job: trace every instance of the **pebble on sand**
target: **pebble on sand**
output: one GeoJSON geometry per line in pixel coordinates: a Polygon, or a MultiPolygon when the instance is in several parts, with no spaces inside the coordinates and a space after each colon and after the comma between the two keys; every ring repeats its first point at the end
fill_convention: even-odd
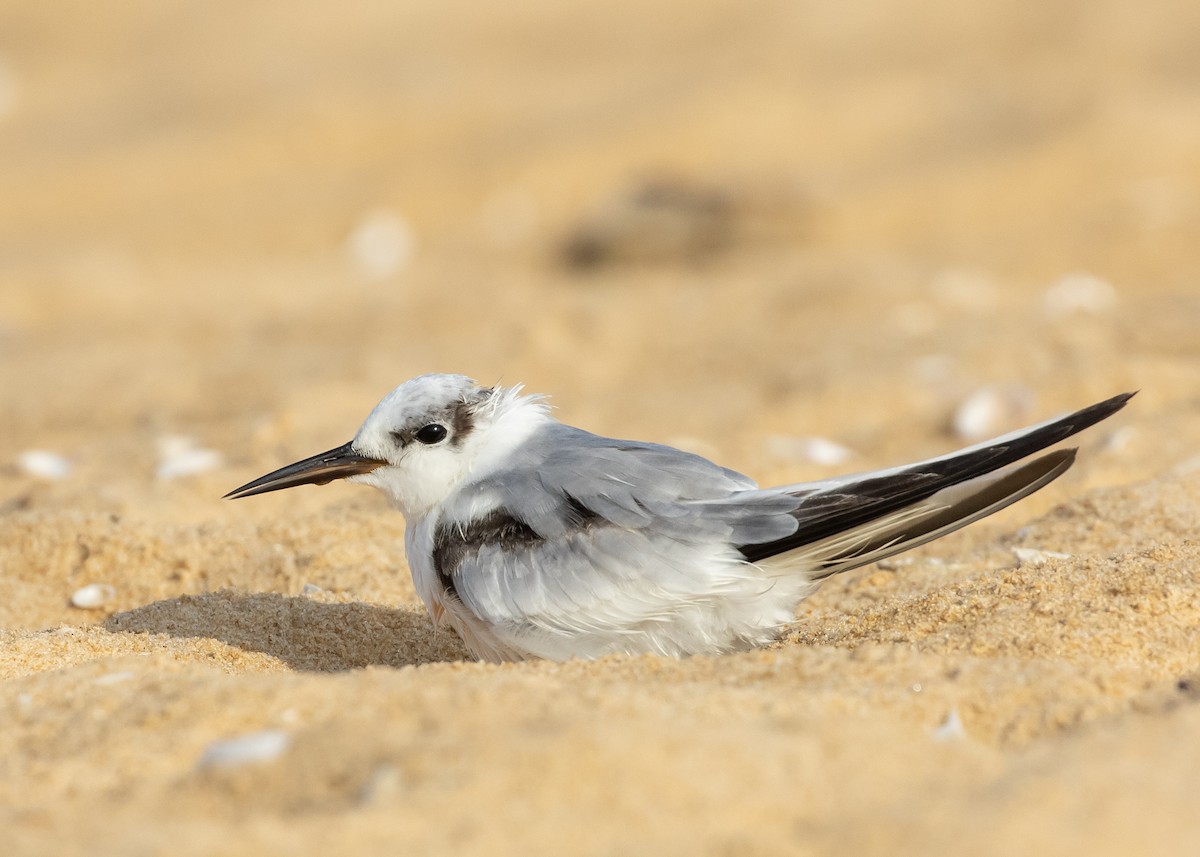
{"type": "Polygon", "coordinates": [[[974,391],[958,406],[951,420],[951,426],[955,435],[964,440],[981,440],[998,434],[1024,421],[1032,410],[1034,399],[1033,392],[1024,386],[984,386],[974,391]]]}
{"type": "Polygon", "coordinates": [[[290,746],[291,738],[288,733],[281,730],[264,730],[226,739],[218,740],[211,743],[206,747],[197,765],[198,768],[230,768],[252,763],[271,761],[279,756],[290,746]]]}
{"type": "Polygon", "coordinates": [[[114,597],[116,593],[115,587],[108,584],[92,583],[77,589],[71,596],[69,602],[71,606],[80,609],[97,609],[102,607],[114,597]]]}
{"type": "Polygon", "coordinates": [[[1014,554],[1021,566],[1039,566],[1044,564],[1051,559],[1070,559],[1071,555],[1065,553],[1018,547],[1013,549],[1014,554]]]}
{"type": "Polygon", "coordinates": [[[806,437],[795,437],[775,435],[767,439],[768,452],[778,458],[835,467],[854,457],[854,451],[834,441],[821,437],[814,436],[806,437]]]}
{"type": "Polygon", "coordinates": [[[216,451],[200,447],[194,439],[189,437],[169,436],[160,439],[158,444],[160,460],[156,473],[158,479],[164,481],[186,476],[195,475],[219,467],[223,460],[222,455],[216,451]]]}
{"type": "Polygon", "coordinates": [[[108,686],[123,683],[133,679],[136,675],[131,671],[119,671],[104,674],[94,679],[93,684],[101,686],[108,686]]]}
{"type": "Polygon", "coordinates": [[[933,732],[932,738],[936,741],[941,742],[961,740],[968,737],[957,709],[951,709],[942,722],[933,732]]]}
{"type": "Polygon", "coordinates": [[[411,227],[402,217],[392,211],[380,209],[366,214],[353,229],[346,241],[346,249],[349,259],[360,273],[372,280],[384,280],[400,272],[410,263],[415,247],[415,241],[411,227]]]}
{"type": "Polygon", "coordinates": [[[60,480],[69,476],[72,466],[69,460],[60,454],[50,451],[33,449],[22,452],[17,459],[17,466],[26,474],[45,480],[60,480]]]}
{"type": "Polygon", "coordinates": [[[1117,302],[1117,290],[1108,282],[1091,274],[1081,273],[1073,273],[1062,278],[1048,289],[1043,296],[1043,309],[1048,318],[1057,319],[1079,314],[1102,315],[1113,310],[1117,302]]]}

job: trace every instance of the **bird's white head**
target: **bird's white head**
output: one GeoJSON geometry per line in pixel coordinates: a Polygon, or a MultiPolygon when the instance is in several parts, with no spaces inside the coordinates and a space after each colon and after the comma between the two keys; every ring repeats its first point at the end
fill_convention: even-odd
{"type": "Polygon", "coordinates": [[[539,397],[520,396],[521,388],[485,388],[462,375],[432,374],[410,379],[388,394],[371,412],[351,442],[278,470],[231,492],[228,497],[248,496],[302,484],[322,484],[340,478],[380,488],[407,517],[423,515],[446,498],[470,473],[480,474],[494,469],[541,424],[548,420],[548,408],[539,397]]]}

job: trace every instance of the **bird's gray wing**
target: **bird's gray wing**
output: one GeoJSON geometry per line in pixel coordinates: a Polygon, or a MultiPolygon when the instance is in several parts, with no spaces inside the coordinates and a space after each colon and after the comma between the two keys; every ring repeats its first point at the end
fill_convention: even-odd
{"type": "Polygon", "coordinates": [[[736,527],[743,538],[773,539],[785,537],[795,526],[791,519],[769,520],[772,514],[795,510],[797,498],[775,492],[757,492],[754,480],[699,456],[667,446],[606,438],[559,424],[550,424],[514,453],[506,467],[464,487],[449,504],[450,518],[471,520],[474,510],[501,506],[543,538],[555,538],[565,535],[582,522],[599,523],[631,530],[651,530],[681,540],[731,538],[736,527]],[[744,499],[729,503],[735,495],[744,499]]]}
{"type": "MultiPolygon", "coordinates": [[[[592,634],[619,641],[622,635],[643,634],[652,639],[656,628],[664,629],[688,611],[713,612],[729,589],[746,580],[746,567],[726,545],[682,543],[649,529],[630,530],[611,524],[586,524],[554,538],[544,539],[509,519],[504,522],[510,528],[502,538],[481,538],[455,559],[457,565],[439,565],[450,590],[470,611],[508,639],[521,638],[520,648],[554,659],[584,653],[571,650],[575,636],[592,634]]],[[[679,652],[697,649],[678,640],[679,652]]],[[[468,529],[465,536],[470,543],[475,535],[468,529]]],[[[672,651],[666,639],[663,654],[672,651]]]]}
{"type": "Polygon", "coordinates": [[[606,439],[557,425],[518,450],[507,468],[467,484],[447,506],[435,540],[435,568],[445,583],[478,617],[498,626],[519,626],[562,639],[592,631],[627,633],[693,605],[746,594],[748,562],[759,566],[764,587],[774,586],[783,575],[810,581],[908,549],[990,514],[1053,480],[1070,466],[1074,450],[1053,452],[1017,467],[1011,465],[1115,413],[1129,398],[1123,395],[1070,415],[926,462],[829,481],[762,490],[747,478],[696,456],[666,447],[606,439]]]}
{"type": "MultiPolygon", "coordinates": [[[[480,619],[524,635],[524,647],[534,648],[530,633],[566,640],[581,633],[644,633],[659,620],[679,625],[679,613],[724,599],[730,589],[746,583],[747,567],[730,542],[734,530],[777,540],[796,528],[786,513],[797,506],[794,496],[761,494],[754,503],[723,504],[721,500],[755,489],[753,480],[694,455],[664,446],[603,438],[554,424],[515,453],[506,468],[468,483],[447,503],[434,538],[434,568],[445,585],[480,619]]],[[[694,641],[679,644],[678,651],[694,650],[694,641]]]]}

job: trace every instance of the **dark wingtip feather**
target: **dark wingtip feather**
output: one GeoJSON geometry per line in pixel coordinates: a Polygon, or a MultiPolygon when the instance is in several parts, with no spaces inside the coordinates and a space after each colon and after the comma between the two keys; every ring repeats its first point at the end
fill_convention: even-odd
{"type": "Polygon", "coordinates": [[[943,457],[882,474],[865,474],[858,481],[805,495],[794,514],[798,525],[795,534],[772,542],[738,546],[741,552],[751,563],[814,542],[924,499],[945,488],[981,476],[1012,464],[1075,435],[1119,411],[1136,393],[1129,391],[1037,426],[943,457]]]}
{"type": "Polygon", "coordinates": [[[1010,463],[1034,452],[1059,442],[1100,422],[1121,410],[1136,393],[1135,391],[1117,395],[1054,420],[1021,436],[1018,442],[1010,444],[1001,444],[997,448],[1006,448],[1005,463],[1010,463]]]}
{"type": "Polygon", "coordinates": [[[897,528],[879,531],[866,540],[856,541],[848,552],[828,555],[821,562],[823,568],[816,580],[917,547],[1001,510],[1051,483],[1071,467],[1076,457],[1077,449],[1068,448],[1054,451],[1012,469],[1005,475],[954,503],[905,522],[897,528]]]}
{"type": "Polygon", "coordinates": [[[1139,391],[1135,390],[1117,395],[1076,412],[1073,416],[1080,418],[1081,424],[1078,431],[1102,420],[1122,409],[1139,391]]]}

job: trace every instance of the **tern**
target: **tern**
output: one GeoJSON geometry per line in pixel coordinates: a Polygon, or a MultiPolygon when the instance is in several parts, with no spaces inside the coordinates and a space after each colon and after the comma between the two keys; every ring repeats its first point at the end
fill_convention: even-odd
{"type": "Polygon", "coordinates": [[[1068,448],[1030,457],[1119,411],[1134,393],[1123,394],[1058,418],[930,460],[828,480],[762,489],[748,477],[690,453],[664,445],[603,437],[557,422],[542,396],[522,395],[522,387],[485,387],[462,375],[430,374],[399,385],[376,406],[349,443],[274,471],[225,495],[234,498],[342,479],[381,489],[406,519],[405,549],[416,589],[436,623],[448,622],[476,658],[491,661],[592,658],[614,653],[721,654],[771,643],[794,618],[795,607],[829,576],[909,550],[991,514],[1047,485],[1071,467],[1077,450],[1068,448]]]}

